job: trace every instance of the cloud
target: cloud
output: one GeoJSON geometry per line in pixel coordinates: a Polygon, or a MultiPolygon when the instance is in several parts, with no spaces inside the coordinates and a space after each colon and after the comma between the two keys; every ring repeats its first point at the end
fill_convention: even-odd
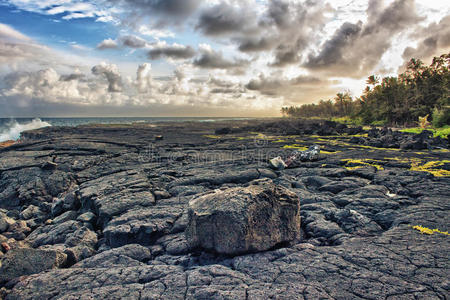
{"type": "Polygon", "coordinates": [[[200,15],[196,28],[203,32],[204,34],[214,36],[230,33],[241,32],[249,29],[248,27],[253,26],[252,22],[256,19],[256,13],[249,8],[245,0],[236,5],[225,2],[222,2],[206,9],[200,15]]]}
{"type": "Polygon", "coordinates": [[[126,36],[122,36],[120,39],[123,45],[132,48],[142,48],[146,46],[147,44],[147,42],[143,39],[139,37],[132,35],[128,35],[126,36]]]}
{"type": "Polygon", "coordinates": [[[79,80],[84,78],[85,76],[84,74],[76,73],[71,73],[73,74],[61,75],[59,80],[62,81],[66,81],[79,80]]]}
{"type": "Polygon", "coordinates": [[[201,4],[203,0],[105,0],[104,2],[109,4],[110,6],[121,9],[124,12],[121,20],[123,24],[132,24],[143,18],[149,18],[150,22],[151,28],[156,28],[168,25],[169,24],[178,24],[194,13],[201,4]]]}
{"type": "Polygon", "coordinates": [[[4,77],[3,79],[5,87],[0,94],[7,97],[20,96],[21,105],[27,105],[28,99],[34,98],[47,99],[47,101],[56,102],[62,99],[74,99],[80,97],[80,91],[78,88],[78,80],[60,80],[60,75],[52,68],[45,69],[35,72],[19,72],[11,73],[4,77]]]}
{"type": "Polygon", "coordinates": [[[266,51],[272,49],[276,43],[276,39],[268,37],[248,37],[244,38],[241,38],[235,39],[239,44],[238,49],[242,52],[255,52],[266,51]]]}
{"type": "Polygon", "coordinates": [[[165,43],[156,44],[152,49],[148,51],[148,55],[149,59],[153,60],[157,60],[163,58],[167,58],[179,60],[180,59],[187,59],[191,58],[195,56],[196,52],[191,46],[188,46],[176,44],[169,45],[165,43]]]}
{"type": "Polygon", "coordinates": [[[235,83],[225,80],[214,77],[210,77],[208,81],[209,84],[212,85],[219,87],[225,88],[229,88],[235,85],[235,83]]]}
{"type": "Polygon", "coordinates": [[[116,65],[112,64],[108,64],[104,62],[98,65],[97,65],[92,68],[92,74],[100,76],[101,74],[105,77],[108,82],[108,91],[111,92],[121,92],[122,90],[122,81],[121,76],[116,65]]]}
{"type": "Polygon", "coordinates": [[[297,0],[87,0],[6,0],[5,4],[17,5],[21,9],[52,16],[51,21],[60,21],[59,26],[70,23],[60,20],[90,17],[86,22],[102,21],[115,23],[101,25],[117,31],[117,35],[102,41],[103,35],[98,40],[97,50],[116,49],[114,53],[82,51],[87,43],[67,33],[66,52],[50,48],[38,42],[42,37],[31,38],[8,25],[0,23],[0,100],[7,97],[9,105],[14,106],[13,101],[23,105],[28,101],[41,104],[67,105],[76,108],[81,105],[98,108],[103,105],[114,112],[117,107],[146,107],[172,105],[175,112],[180,107],[194,106],[203,109],[210,107],[232,110],[237,104],[255,109],[280,106],[289,103],[313,102],[321,98],[329,98],[346,84],[359,81],[374,72],[395,68],[412,56],[424,59],[447,52],[450,48],[448,5],[435,8],[424,0],[355,1],[297,0]],[[100,55],[106,55],[111,63],[120,58],[121,73],[114,64],[98,64],[100,55]],[[158,60],[153,67],[144,61],[158,60]],[[10,73],[6,81],[1,78],[6,72],[10,73]]]}
{"type": "Polygon", "coordinates": [[[124,35],[126,36],[121,36],[115,40],[111,39],[106,39],[99,43],[96,47],[99,50],[114,49],[118,49],[120,45],[124,47],[135,48],[135,49],[140,48],[146,47],[148,45],[147,41],[137,36],[133,35],[124,35]]]}
{"type": "Polygon", "coordinates": [[[175,34],[172,32],[168,30],[158,29],[152,29],[145,25],[141,25],[138,29],[138,32],[143,35],[150,36],[154,38],[158,38],[175,37],[175,34]]]}
{"type": "Polygon", "coordinates": [[[7,71],[13,69],[20,69],[23,67],[27,70],[37,65],[48,67],[54,63],[59,62],[63,65],[68,65],[67,61],[61,58],[61,55],[55,51],[53,51],[49,48],[34,41],[29,37],[16,30],[8,25],[0,23],[0,71],[7,71]]]}
{"type": "Polygon", "coordinates": [[[147,93],[151,92],[152,85],[153,85],[152,81],[151,70],[151,65],[147,63],[138,66],[137,74],[136,83],[139,93],[147,93]]]}
{"type": "Polygon", "coordinates": [[[119,45],[118,44],[116,40],[108,39],[106,39],[104,40],[98,44],[96,48],[100,50],[111,49],[117,49],[119,45]]]}
{"type": "Polygon", "coordinates": [[[347,22],[341,25],[330,39],[326,41],[318,54],[310,54],[304,66],[312,70],[320,71],[329,75],[334,75],[338,76],[344,74],[348,77],[361,77],[372,71],[379,62],[384,53],[390,48],[396,35],[411,26],[413,26],[424,19],[417,14],[414,0],[394,0],[391,4],[383,9],[379,1],[371,0],[367,9],[368,19],[364,25],[362,22],[352,23],[347,22]]]}
{"type": "Polygon", "coordinates": [[[260,15],[257,21],[259,31],[244,33],[234,38],[238,45],[240,51],[249,53],[256,52],[265,52],[272,51],[273,60],[268,64],[273,67],[283,67],[299,63],[302,57],[302,54],[318,40],[322,29],[326,22],[325,14],[331,10],[329,6],[320,1],[304,3],[285,0],[270,0],[264,13],[260,15]]]}
{"type": "Polygon", "coordinates": [[[61,19],[69,20],[83,18],[96,18],[100,21],[105,20],[108,16],[106,11],[100,8],[95,1],[90,2],[80,1],[56,0],[41,0],[37,1],[29,0],[9,0],[8,2],[13,5],[22,10],[48,15],[64,15],[61,19]]]}
{"type": "Polygon", "coordinates": [[[169,15],[178,16],[184,16],[190,14],[198,7],[201,2],[200,0],[126,0],[120,2],[125,2],[131,6],[144,9],[149,11],[161,13],[169,15]]]}
{"type": "Polygon", "coordinates": [[[193,65],[200,68],[209,69],[228,69],[239,68],[247,66],[250,62],[247,60],[242,59],[238,59],[230,60],[224,57],[222,52],[212,50],[209,46],[201,45],[200,49],[201,55],[193,61],[193,65]]]}
{"type": "Polygon", "coordinates": [[[118,73],[117,67],[105,64],[94,66],[92,75],[79,73],[60,74],[52,68],[31,72],[13,72],[0,79],[3,84],[0,88],[0,105],[3,109],[0,113],[3,116],[13,115],[17,116],[50,115],[73,116],[89,114],[100,115],[122,114],[131,115],[155,115],[159,114],[174,115],[222,115],[226,114],[234,115],[277,114],[280,103],[280,99],[261,96],[255,97],[252,92],[248,92],[241,84],[212,79],[207,81],[193,78],[190,65],[179,66],[170,77],[160,80],[151,78],[151,64],[142,64],[137,68],[135,80],[122,79],[120,91],[110,92],[108,87],[118,82],[118,73]]]}
{"type": "Polygon", "coordinates": [[[281,98],[285,100],[285,105],[295,105],[303,103],[310,103],[319,99],[327,99],[332,95],[339,91],[339,89],[335,88],[328,79],[322,79],[308,75],[300,75],[292,78],[288,78],[282,75],[278,72],[268,75],[261,74],[256,78],[249,81],[245,86],[246,89],[257,92],[268,97],[281,98]]]}
{"type": "Polygon", "coordinates": [[[21,41],[30,42],[31,38],[19,32],[10,26],[6,24],[0,23],[0,39],[5,40],[10,40],[21,41]]]}
{"type": "Polygon", "coordinates": [[[272,91],[277,90],[283,88],[295,86],[304,86],[317,85],[325,83],[325,82],[315,77],[300,75],[291,79],[284,78],[279,76],[275,76],[267,77],[263,74],[260,74],[258,78],[250,80],[246,87],[246,88],[250,90],[265,91],[272,91]]]}
{"type": "Polygon", "coordinates": [[[347,54],[346,51],[349,51],[348,47],[353,45],[358,38],[360,33],[362,30],[362,22],[358,22],[357,24],[346,22],[335,32],[331,39],[327,40],[322,48],[320,53],[316,56],[310,56],[306,67],[315,68],[321,68],[329,66],[333,64],[339,64],[347,54]]]}
{"type": "Polygon", "coordinates": [[[429,26],[420,28],[413,33],[412,37],[419,41],[418,45],[415,47],[407,47],[404,51],[402,56],[405,62],[400,71],[404,68],[407,62],[412,58],[425,59],[429,59],[433,56],[437,56],[445,52],[448,52],[450,47],[450,16],[446,16],[438,23],[431,23],[429,26]]]}

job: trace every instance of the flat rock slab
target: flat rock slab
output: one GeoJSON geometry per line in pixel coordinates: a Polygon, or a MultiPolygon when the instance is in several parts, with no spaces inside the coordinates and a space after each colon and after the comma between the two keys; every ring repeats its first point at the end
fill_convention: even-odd
{"type": "Polygon", "coordinates": [[[267,250],[279,244],[294,241],[300,236],[300,205],[297,195],[283,187],[268,183],[260,185],[252,185],[242,188],[232,188],[224,190],[217,190],[189,201],[189,221],[186,233],[187,240],[191,247],[197,247],[223,254],[234,255],[267,250]]]}
{"type": "Polygon", "coordinates": [[[36,274],[46,270],[57,268],[62,266],[66,261],[67,255],[59,251],[51,250],[45,250],[22,248],[10,250],[1,261],[0,274],[0,282],[6,282],[23,275],[27,275],[36,274]]]}

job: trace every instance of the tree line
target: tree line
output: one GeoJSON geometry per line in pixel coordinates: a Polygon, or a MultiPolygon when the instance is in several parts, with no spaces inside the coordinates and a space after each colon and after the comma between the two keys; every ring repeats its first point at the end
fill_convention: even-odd
{"type": "Polygon", "coordinates": [[[347,92],[337,94],[332,100],[322,100],[317,104],[304,104],[300,106],[283,107],[281,111],[284,116],[310,118],[314,117],[325,118],[346,118],[357,124],[390,125],[410,125],[417,124],[418,118],[428,116],[435,127],[441,127],[450,124],[450,53],[434,57],[431,64],[427,66],[419,59],[410,59],[405,72],[397,76],[380,78],[374,75],[367,77],[367,86],[361,96],[354,98],[347,92]]]}

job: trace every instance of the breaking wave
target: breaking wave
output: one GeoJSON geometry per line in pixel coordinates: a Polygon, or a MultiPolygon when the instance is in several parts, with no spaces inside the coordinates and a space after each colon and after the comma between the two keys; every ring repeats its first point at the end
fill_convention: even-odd
{"type": "Polygon", "coordinates": [[[12,120],[6,124],[5,124],[4,128],[1,129],[0,134],[0,142],[6,141],[9,140],[17,140],[20,138],[20,134],[24,131],[41,128],[51,126],[51,124],[42,120],[38,118],[34,119],[30,122],[22,124],[17,122],[16,120],[12,120]]]}

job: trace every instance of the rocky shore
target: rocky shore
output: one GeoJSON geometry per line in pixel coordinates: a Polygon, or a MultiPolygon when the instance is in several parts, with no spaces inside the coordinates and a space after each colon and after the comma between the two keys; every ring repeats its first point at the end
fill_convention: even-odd
{"type": "Polygon", "coordinates": [[[49,127],[23,133],[21,142],[0,148],[0,275],[1,297],[8,299],[401,299],[447,299],[450,289],[449,245],[450,203],[450,154],[447,140],[432,137],[431,133],[416,135],[376,129],[366,131],[329,122],[306,122],[249,120],[208,123],[178,123],[65,127],[49,127]],[[268,159],[279,156],[284,159],[297,150],[305,150],[312,145],[320,145],[321,151],[318,160],[298,162],[281,171],[270,169],[268,159]]]}

